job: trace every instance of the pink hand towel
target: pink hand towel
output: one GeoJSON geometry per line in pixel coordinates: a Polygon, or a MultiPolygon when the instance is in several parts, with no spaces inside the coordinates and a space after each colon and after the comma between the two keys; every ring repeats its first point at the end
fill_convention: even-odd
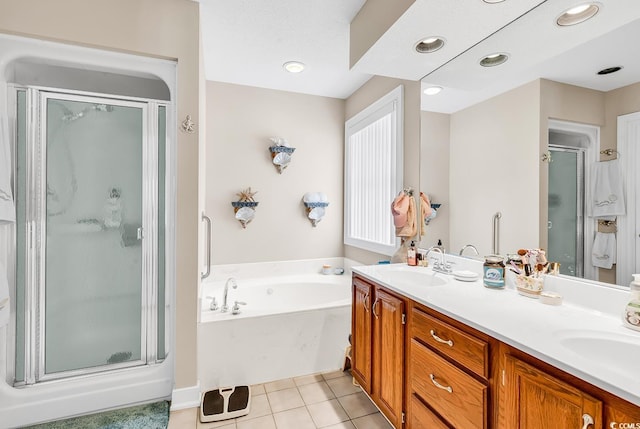
{"type": "Polygon", "coordinates": [[[410,200],[412,200],[412,198],[408,196],[403,192],[400,193],[394,200],[392,204],[392,213],[395,227],[400,228],[404,227],[407,223],[407,218],[409,207],[410,200]]]}

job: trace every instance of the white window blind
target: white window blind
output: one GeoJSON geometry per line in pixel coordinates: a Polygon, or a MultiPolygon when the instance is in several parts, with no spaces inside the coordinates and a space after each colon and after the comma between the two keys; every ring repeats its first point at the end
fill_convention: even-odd
{"type": "Polygon", "coordinates": [[[346,122],[345,143],[345,244],[388,255],[393,255],[397,244],[391,211],[391,203],[402,187],[402,167],[403,163],[402,150],[402,86],[400,86],[346,122]]]}

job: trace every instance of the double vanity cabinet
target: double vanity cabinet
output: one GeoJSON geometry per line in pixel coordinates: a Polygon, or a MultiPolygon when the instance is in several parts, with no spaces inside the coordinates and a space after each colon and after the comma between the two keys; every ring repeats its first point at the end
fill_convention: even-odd
{"type": "MultiPolygon", "coordinates": [[[[419,302],[404,294],[401,288],[390,288],[354,271],[352,286],[353,299],[352,316],[352,375],[396,429],[474,428],[526,429],[601,428],[640,429],[640,407],[607,392],[470,326],[431,308],[427,298],[419,302]]],[[[439,288],[456,287],[448,284],[439,288]]],[[[640,355],[637,369],[640,374],[640,355]]]]}

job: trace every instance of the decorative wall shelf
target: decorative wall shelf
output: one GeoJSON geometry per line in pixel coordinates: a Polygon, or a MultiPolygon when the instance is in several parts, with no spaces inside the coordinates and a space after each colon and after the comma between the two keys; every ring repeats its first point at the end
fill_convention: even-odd
{"type": "Polygon", "coordinates": [[[309,192],[304,195],[303,199],[303,203],[306,208],[307,216],[311,222],[312,226],[316,228],[317,223],[321,221],[325,214],[325,209],[330,203],[326,201],[327,199],[326,194],[319,192],[309,192]]]}
{"type": "Polygon", "coordinates": [[[242,228],[246,228],[246,225],[252,221],[255,216],[255,210],[259,203],[252,198],[258,192],[252,192],[250,187],[237,194],[241,198],[237,201],[231,203],[235,213],[235,218],[242,224],[242,228]]]}
{"type": "Polygon", "coordinates": [[[269,149],[271,153],[272,161],[278,170],[281,175],[283,171],[288,166],[292,159],[292,155],[296,148],[290,147],[288,143],[285,139],[277,137],[273,137],[269,139],[274,143],[269,149]]]}

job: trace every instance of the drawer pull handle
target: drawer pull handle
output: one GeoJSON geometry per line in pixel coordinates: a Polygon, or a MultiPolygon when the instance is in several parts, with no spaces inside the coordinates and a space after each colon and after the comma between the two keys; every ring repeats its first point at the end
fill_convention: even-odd
{"type": "Polygon", "coordinates": [[[440,343],[446,344],[451,347],[453,347],[454,344],[452,340],[445,340],[439,337],[434,331],[435,330],[430,330],[430,333],[434,340],[435,340],[440,343]]]}
{"type": "Polygon", "coordinates": [[[453,393],[453,390],[451,386],[444,386],[437,382],[434,375],[432,374],[429,375],[432,382],[435,386],[441,389],[445,390],[449,393],[453,393]]]}
{"type": "Polygon", "coordinates": [[[583,420],[583,424],[582,429],[588,429],[589,426],[595,424],[593,417],[588,414],[583,414],[582,418],[583,420]]]}
{"type": "Polygon", "coordinates": [[[366,294],[363,300],[363,304],[364,308],[367,313],[369,312],[368,304],[367,302],[369,298],[369,293],[366,293],[366,294]]]}
{"type": "Polygon", "coordinates": [[[376,298],[372,306],[372,310],[373,314],[376,319],[379,319],[379,317],[376,313],[376,306],[378,303],[378,298],[376,298]]]}

